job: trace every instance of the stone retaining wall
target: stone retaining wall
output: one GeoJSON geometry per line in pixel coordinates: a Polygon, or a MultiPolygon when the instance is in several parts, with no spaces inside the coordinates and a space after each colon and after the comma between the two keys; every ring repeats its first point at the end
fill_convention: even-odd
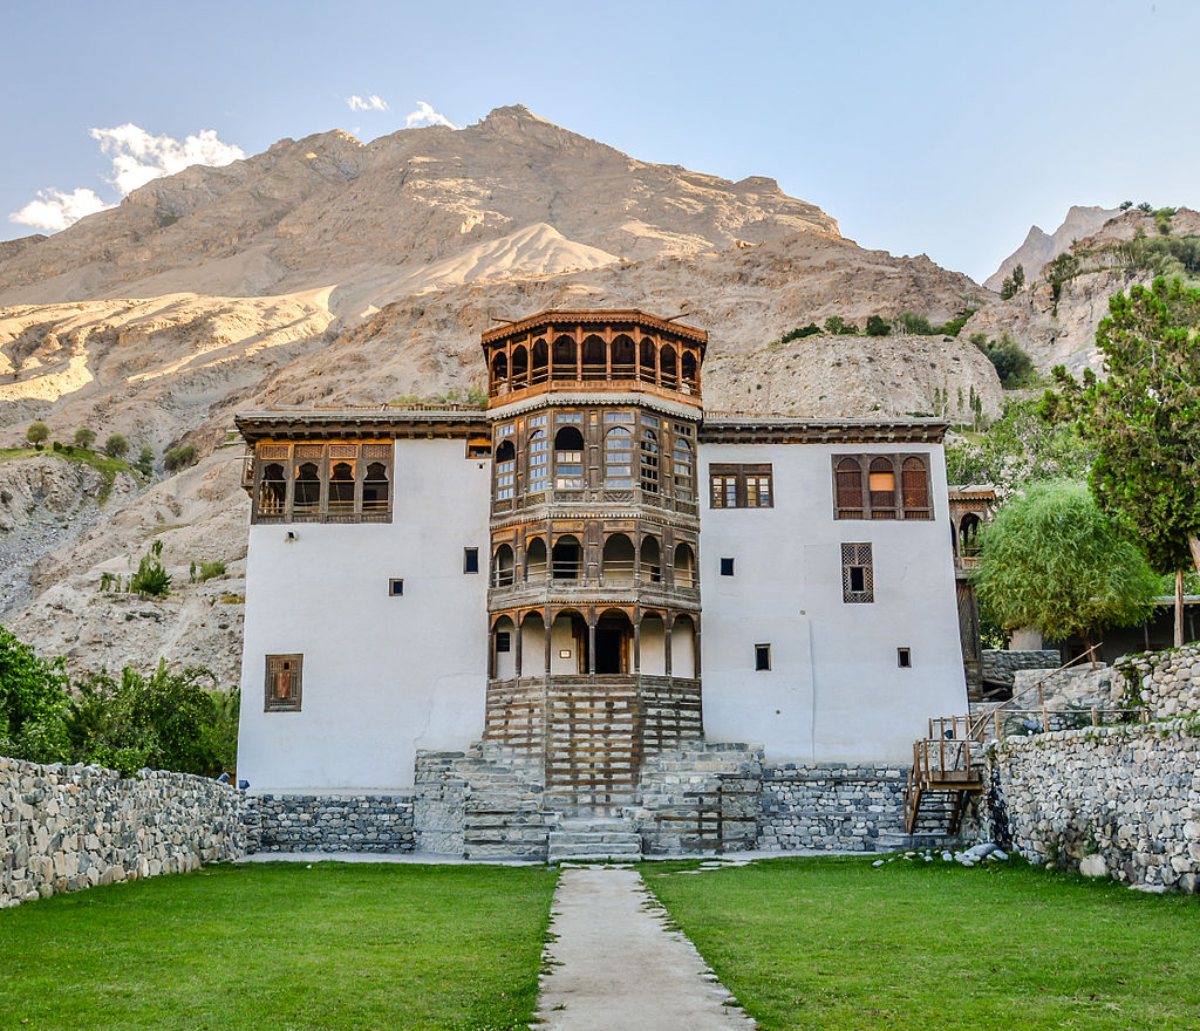
{"type": "Polygon", "coordinates": [[[241,822],[241,795],[231,786],[187,774],[146,771],[132,778],[95,766],[42,765],[0,757],[0,908],[37,898],[98,885],[196,869],[203,863],[236,859],[245,852],[245,838],[241,822]]]}
{"type": "Polygon", "coordinates": [[[246,818],[250,850],[268,852],[350,852],[395,853],[412,851],[414,846],[413,817],[413,798],[410,794],[298,795],[250,795],[246,799],[246,818]]]}
{"type": "Polygon", "coordinates": [[[1155,719],[1165,719],[1200,714],[1200,642],[1159,652],[1140,653],[1117,660],[1113,668],[1125,678],[1128,688],[1127,701],[1147,707],[1155,719]]]}
{"type": "Polygon", "coordinates": [[[1127,884],[1157,890],[1173,887],[1195,892],[1200,881],[1200,730],[1195,721],[1180,720],[1148,724],[1061,731],[1021,738],[1008,738],[989,747],[986,771],[994,837],[1002,845],[1010,844],[1033,863],[1050,862],[1096,874],[1105,873],[1127,884]]]}
{"type": "Polygon", "coordinates": [[[981,657],[982,679],[986,682],[1012,686],[1016,670],[1031,669],[1052,669],[1061,666],[1061,652],[1056,649],[1017,649],[1013,650],[991,649],[983,649],[981,657]]]}
{"type": "Polygon", "coordinates": [[[762,803],[757,847],[765,849],[815,849],[872,851],[879,835],[903,833],[903,802],[908,769],[900,767],[866,767],[842,765],[764,764],[762,772],[762,803]]]}

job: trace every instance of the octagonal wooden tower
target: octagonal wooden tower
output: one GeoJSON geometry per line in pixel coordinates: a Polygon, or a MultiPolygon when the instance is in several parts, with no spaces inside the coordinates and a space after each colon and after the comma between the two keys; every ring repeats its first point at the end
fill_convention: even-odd
{"type": "Polygon", "coordinates": [[[701,737],[699,539],[696,447],[701,411],[701,367],[707,340],[706,332],[636,310],[546,311],[484,334],[482,344],[489,368],[489,410],[493,432],[489,670],[485,738],[543,764],[548,799],[567,808],[602,809],[633,801],[643,758],[701,737]]]}

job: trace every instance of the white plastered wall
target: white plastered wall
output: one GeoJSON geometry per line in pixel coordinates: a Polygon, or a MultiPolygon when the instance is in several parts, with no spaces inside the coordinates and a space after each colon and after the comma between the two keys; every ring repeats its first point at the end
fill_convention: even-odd
{"type": "Polygon", "coordinates": [[[710,463],[772,463],[775,508],[714,510],[703,496],[700,566],[703,604],[702,669],[705,731],[710,740],[762,743],[769,759],[826,762],[905,762],[930,716],[966,713],[967,701],[959,634],[943,451],[940,445],[708,445],[700,447],[701,483],[707,486],[710,463]],[[934,517],[931,521],[834,520],[832,454],[929,454],[934,517]],[[840,544],[867,541],[873,545],[874,603],[853,605],[843,602],[840,544]],[[755,644],[771,644],[772,670],[755,672],[755,644]],[[911,648],[913,668],[898,668],[898,647],[911,648]],[[720,558],[735,558],[735,576],[720,576],[720,558]]]}
{"type": "Polygon", "coordinates": [[[412,786],[417,748],[460,749],[479,737],[483,726],[487,670],[486,561],[478,574],[463,573],[463,548],[476,547],[487,556],[490,462],[466,459],[462,440],[397,440],[392,523],[260,525],[250,527],[238,772],[256,792],[395,790],[412,786]],[[264,666],[267,653],[303,653],[302,711],[264,713],[264,666]],[[389,578],[404,578],[404,596],[389,597],[389,578]]]}

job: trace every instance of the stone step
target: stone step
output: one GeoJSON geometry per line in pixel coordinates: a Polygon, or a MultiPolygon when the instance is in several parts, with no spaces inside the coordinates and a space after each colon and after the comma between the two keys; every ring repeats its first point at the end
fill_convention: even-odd
{"type": "Polygon", "coordinates": [[[640,835],[633,832],[575,832],[551,831],[549,837],[551,847],[602,844],[635,844],[640,846],[640,835]]]}

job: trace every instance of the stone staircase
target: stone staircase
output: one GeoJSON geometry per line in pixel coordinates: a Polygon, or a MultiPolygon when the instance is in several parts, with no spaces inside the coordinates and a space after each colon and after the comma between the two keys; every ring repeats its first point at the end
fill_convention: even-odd
{"type": "Polygon", "coordinates": [[[549,834],[549,863],[554,864],[566,861],[615,861],[632,862],[642,858],[642,839],[629,820],[623,818],[601,817],[591,819],[575,817],[563,819],[549,834]]]}

